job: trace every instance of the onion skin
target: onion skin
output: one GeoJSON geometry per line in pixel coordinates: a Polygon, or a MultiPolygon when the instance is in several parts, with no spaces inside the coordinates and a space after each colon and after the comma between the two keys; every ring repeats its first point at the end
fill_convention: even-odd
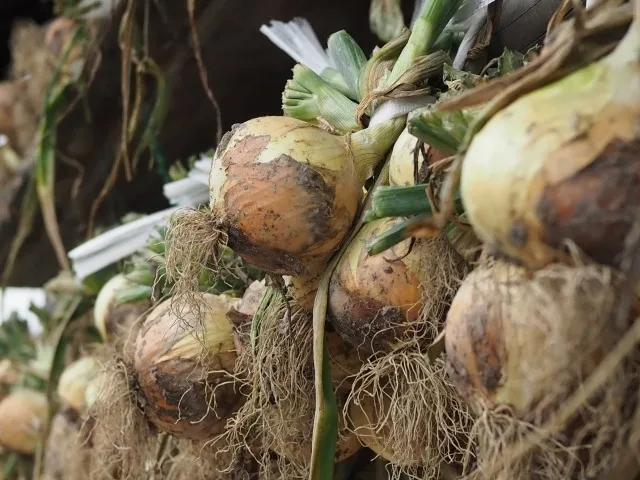
{"type": "Polygon", "coordinates": [[[72,363],[65,369],[60,377],[58,384],[58,395],[66,404],[77,412],[83,411],[85,404],[85,393],[89,382],[99,374],[100,370],[100,366],[97,360],[91,357],[84,357],[72,363]]]}
{"type": "Polygon", "coordinates": [[[337,249],[347,233],[354,217],[361,197],[362,182],[346,140],[305,122],[287,117],[260,117],[236,126],[224,138],[215,155],[210,175],[210,208],[225,221],[229,246],[246,261],[272,274],[295,275],[312,275],[321,271],[330,255],[337,249]],[[308,164],[311,158],[315,164],[308,164]]]}
{"type": "Polygon", "coordinates": [[[613,54],[546,87],[524,96],[494,116],[473,139],[464,159],[461,177],[461,194],[468,217],[478,236],[489,245],[535,269],[566,257],[562,247],[570,240],[592,259],[601,264],[616,265],[624,249],[624,242],[636,218],[640,200],[640,135],[637,127],[640,111],[640,68],[635,56],[630,62],[627,49],[638,40],[626,37],[613,54]]]}
{"type": "Polygon", "coordinates": [[[238,301],[229,297],[204,294],[204,330],[193,315],[186,312],[181,320],[170,314],[171,298],[160,304],[151,313],[137,336],[134,364],[139,387],[146,400],[145,414],[156,427],[179,438],[207,441],[223,430],[226,417],[234,412],[239,403],[239,395],[231,378],[220,371],[233,372],[236,356],[232,326],[225,314],[238,301]],[[213,388],[222,382],[226,383],[215,390],[215,404],[211,397],[213,388]],[[185,321],[195,328],[195,334],[185,327],[185,321]],[[203,340],[210,351],[205,353],[201,350],[203,340]]]}
{"type": "Polygon", "coordinates": [[[42,439],[43,430],[48,414],[48,403],[45,395],[39,392],[28,390],[18,390],[5,397],[0,403],[0,445],[10,450],[24,454],[33,454],[42,439]]]}
{"type": "Polygon", "coordinates": [[[138,302],[122,304],[117,304],[115,300],[115,296],[118,291],[133,284],[122,274],[117,274],[105,283],[98,294],[93,308],[94,323],[104,341],[111,342],[115,340],[119,335],[121,330],[126,330],[148,310],[151,305],[150,301],[144,300],[138,302]]]}
{"type": "Polygon", "coordinates": [[[386,252],[373,256],[368,255],[364,243],[382,233],[401,220],[393,219],[383,219],[367,223],[355,237],[338,264],[330,281],[328,311],[331,322],[337,332],[352,345],[371,351],[390,351],[404,340],[399,324],[417,321],[420,312],[422,291],[418,271],[420,250],[416,243],[410,254],[406,255],[411,240],[404,241],[386,252]],[[398,258],[403,258],[398,261],[390,261],[398,258]]]}

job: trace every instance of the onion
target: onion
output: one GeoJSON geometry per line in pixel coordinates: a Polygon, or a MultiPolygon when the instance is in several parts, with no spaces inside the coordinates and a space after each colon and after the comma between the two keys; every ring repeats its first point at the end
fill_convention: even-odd
{"type": "Polygon", "coordinates": [[[97,375],[100,370],[100,366],[96,359],[89,357],[84,357],[72,363],[65,369],[60,377],[58,384],[58,394],[64,403],[78,412],[81,412],[85,406],[85,397],[86,389],[90,381],[97,375]]]}
{"type": "MultiPolygon", "coordinates": [[[[386,447],[384,437],[390,433],[385,430],[377,431],[372,427],[379,423],[376,413],[377,409],[371,396],[362,396],[358,402],[350,402],[349,407],[349,418],[352,424],[352,428],[361,444],[368,448],[385,460],[395,464],[402,464],[394,452],[386,447]]],[[[383,405],[378,408],[383,412],[389,410],[388,401],[385,400],[383,405]]],[[[415,457],[420,458],[419,454],[415,457]]]]}
{"type": "Polygon", "coordinates": [[[638,74],[639,18],[636,18],[625,37],[609,55],[543,88],[523,96],[493,116],[472,140],[464,159],[461,175],[461,195],[468,217],[479,237],[489,245],[533,268],[538,268],[566,258],[566,246],[569,241],[598,263],[616,266],[624,250],[625,240],[636,220],[640,199],[640,164],[637,160],[640,142],[637,126],[640,113],[640,78],[638,74]]]}
{"type": "Polygon", "coordinates": [[[91,410],[96,403],[101,397],[102,393],[105,391],[109,381],[109,376],[106,371],[102,370],[87,383],[84,394],[84,404],[87,410],[91,410]]]}
{"type": "Polygon", "coordinates": [[[133,323],[142,315],[146,312],[150,305],[149,301],[145,300],[133,303],[116,304],[115,296],[118,291],[133,285],[123,274],[117,274],[108,281],[101,289],[96,299],[93,312],[94,316],[94,323],[96,327],[105,341],[112,341],[119,336],[119,330],[123,329],[128,330],[133,323]]]}
{"type": "Polygon", "coordinates": [[[233,372],[236,355],[233,336],[233,327],[225,315],[238,301],[223,295],[203,294],[203,318],[198,318],[192,311],[184,312],[179,320],[172,312],[172,299],[164,301],[152,311],[137,336],[134,364],[137,379],[140,389],[146,400],[145,412],[150,421],[158,428],[180,438],[206,441],[222,431],[227,417],[239,406],[239,394],[236,390],[233,379],[227,372],[233,372]]]}
{"type": "MultiPolygon", "coordinates": [[[[392,186],[410,186],[415,185],[414,164],[414,152],[418,143],[418,139],[410,133],[407,126],[403,131],[394,145],[390,158],[389,169],[389,184],[392,186]]],[[[425,156],[419,151],[417,156],[418,166],[418,179],[423,182],[426,175],[427,167],[450,156],[440,150],[425,144],[424,147],[426,151],[427,162],[425,165],[425,156]]]]}
{"type": "Polygon", "coordinates": [[[402,220],[387,218],[367,223],[355,237],[338,264],[330,282],[328,310],[330,320],[337,332],[351,344],[374,352],[381,351],[389,352],[411,340],[429,333],[434,337],[437,332],[421,332],[437,323],[439,318],[443,319],[451,280],[461,273],[464,262],[444,238],[422,240],[412,243],[409,238],[381,254],[369,256],[365,244],[402,220]],[[423,281],[426,289],[423,295],[423,281]]]}
{"type": "Polygon", "coordinates": [[[192,289],[205,261],[209,258],[218,241],[228,238],[228,245],[246,261],[271,274],[315,276],[323,270],[328,259],[341,244],[352,223],[362,196],[362,187],[372,170],[393,143],[405,120],[401,118],[345,136],[337,136],[305,122],[290,117],[258,117],[236,126],[224,137],[214,156],[209,179],[211,215],[185,215],[171,226],[168,233],[167,272],[169,279],[177,278],[177,293],[192,289]]]}
{"type": "Polygon", "coordinates": [[[446,349],[451,375],[458,390],[476,411],[507,404],[521,418],[531,417],[541,402],[546,406],[560,400],[582,379],[586,378],[626,330],[626,325],[616,325],[612,318],[617,300],[612,273],[599,267],[572,268],[552,265],[530,276],[525,269],[502,262],[492,265],[479,267],[467,276],[454,298],[446,320],[446,349]]]}
{"type": "Polygon", "coordinates": [[[39,392],[28,390],[16,390],[0,401],[0,445],[10,450],[24,454],[33,454],[42,439],[43,431],[48,414],[48,403],[45,395],[39,392]]]}

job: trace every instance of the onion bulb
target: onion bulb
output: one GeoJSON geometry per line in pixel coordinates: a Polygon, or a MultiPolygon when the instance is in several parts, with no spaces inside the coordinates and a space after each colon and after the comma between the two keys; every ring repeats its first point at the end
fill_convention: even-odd
{"type": "Polygon", "coordinates": [[[42,439],[44,427],[48,414],[48,403],[45,395],[39,392],[30,390],[16,390],[0,401],[0,445],[12,451],[24,454],[33,454],[42,439]]]}
{"type": "Polygon", "coordinates": [[[109,374],[103,370],[98,373],[87,383],[84,394],[84,404],[87,410],[91,410],[102,394],[107,388],[109,380],[109,374]]]}
{"type": "Polygon", "coordinates": [[[134,362],[135,371],[139,387],[146,401],[145,412],[150,421],[159,429],[180,438],[195,440],[208,440],[223,430],[226,419],[239,405],[240,396],[229,373],[233,373],[236,356],[232,325],[225,314],[239,301],[223,295],[203,294],[201,310],[203,316],[199,317],[192,311],[172,304],[172,298],[160,303],[149,315],[138,334],[134,362]],[[173,311],[185,310],[178,319],[173,311]]]}
{"type": "MultiPolygon", "coordinates": [[[[415,167],[414,156],[414,152],[419,140],[409,132],[408,128],[405,128],[394,145],[389,162],[389,184],[392,186],[411,186],[415,185],[415,178],[414,171],[415,167]]],[[[417,156],[418,178],[421,182],[426,176],[428,166],[450,156],[443,152],[430,146],[425,144],[426,156],[427,161],[425,164],[425,156],[419,151],[417,156]]]]}
{"type": "Polygon", "coordinates": [[[85,391],[90,381],[97,375],[100,370],[100,366],[97,360],[91,357],[84,357],[67,366],[60,377],[58,384],[58,394],[62,401],[68,406],[80,413],[85,407],[85,391]]]}
{"type": "Polygon", "coordinates": [[[108,281],[104,285],[99,292],[95,302],[93,311],[94,317],[94,324],[104,341],[113,341],[118,335],[121,329],[128,330],[133,323],[148,309],[150,305],[149,301],[145,300],[132,303],[117,304],[115,298],[118,291],[133,285],[123,274],[117,274],[108,281]]]}
{"type": "Polygon", "coordinates": [[[616,266],[623,252],[627,235],[635,223],[640,202],[640,163],[637,159],[640,150],[640,134],[637,127],[640,116],[640,80],[637,53],[640,43],[640,18],[636,18],[624,38],[609,55],[545,87],[523,96],[493,116],[474,137],[464,158],[461,175],[461,196],[469,219],[478,236],[487,244],[535,269],[566,258],[566,245],[572,244],[598,263],[616,266]]]}
{"type": "Polygon", "coordinates": [[[330,280],[328,310],[329,318],[336,331],[353,346],[375,352],[382,350],[388,352],[426,333],[420,330],[443,319],[451,279],[459,275],[464,262],[444,238],[422,240],[412,243],[409,238],[381,254],[369,256],[365,244],[402,220],[386,218],[365,224],[351,242],[337,266],[330,280]],[[423,283],[427,290],[423,293],[423,283]]]}
{"type": "Polygon", "coordinates": [[[204,259],[210,255],[212,245],[223,236],[234,251],[246,261],[271,274],[290,275],[316,275],[323,270],[328,259],[339,247],[349,230],[361,200],[364,181],[371,175],[373,169],[393,143],[405,120],[401,118],[344,136],[338,136],[305,122],[288,117],[271,116],[252,119],[234,127],[223,139],[214,156],[209,178],[211,215],[208,222],[187,216],[169,229],[167,257],[167,276],[177,275],[180,281],[190,266],[199,260],[182,258],[184,254],[197,251],[204,259]],[[207,235],[213,238],[206,242],[207,235]]]}
{"type": "Polygon", "coordinates": [[[493,265],[481,266],[467,276],[454,298],[446,320],[445,341],[451,376],[458,391],[475,411],[502,405],[510,406],[518,417],[530,418],[540,405],[549,405],[559,401],[580,381],[586,378],[621,337],[628,326],[612,319],[616,303],[615,279],[611,272],[600,267],[569,268],[556,264],[529,275],[525,269],[502,262],[493,265]]]}

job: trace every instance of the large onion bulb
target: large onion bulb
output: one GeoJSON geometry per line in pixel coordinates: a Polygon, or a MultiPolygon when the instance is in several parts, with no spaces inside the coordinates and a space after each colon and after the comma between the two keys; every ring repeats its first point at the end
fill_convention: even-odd
{"type": "Polygon", "coordinates": [[[625,239],[635,223],[640,202],[640,164],[637,160],[640,146],[640,134],[637,127],[640,116],[640,81],[637,52],[640,41],[637,20],[612,54],[547,86],[522,97],[495,115],[474,137],[464,159],[461,178],[461,194],[469,220],[483,241],[536,269],[565,257],[564,247],[571,242],[597,262],[611,265],[619,261],[625,245],[625,239]]]}
{"type": "Polygon", "coordinates": [[[10,450],[24,454],[33,454],[37,446],[42,440],[43,432],[48,413],[48,403],[45,395],[39,392],[30,390],[17,390],[0,401],[0,445],[10,450]]]}
{"type": "MultiPolygon", "coordinates": [[[[137,336],[134,366],[139,387],[146,400],[145,414],[156,427],[177,437],[195,440],[208,440],[222,431],[227,417],[239,406],[239,395],[232,377],[236,356],[232,325],[225,314],[237,303],[237,299],[221,295],[203,294],[200,318],[185,307],[179,318],[172,312],[172,298],[162,302],[149,315],[137,336]]],[[[175,311],[179,311],[181,307],[174,305],[175,311]]]]}
{"type": "Polygon", "coordinates": [[[245,260],[270,273],[289,275],[307,275],[319,273],[324,267],[329,256],[335,252],[349,230],[362,196],[362,184],[396,138],[402,124],[398,121],[357,132],[347,137],[337,136],[305,122],[288,117],[260,117],[236,126],[225,137],[216,152],[210,174],[210,208],[222,222],[222,227],[228,234],[228,245],[245,260]]]}

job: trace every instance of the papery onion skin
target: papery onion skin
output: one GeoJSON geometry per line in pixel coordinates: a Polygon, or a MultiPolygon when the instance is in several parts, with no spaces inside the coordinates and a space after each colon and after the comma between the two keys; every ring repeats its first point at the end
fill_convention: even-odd
{"type": "Polygon", "coordinates": [[[24,454],[33,454],[42,439],[44,427],[48,414],[48,403],[45,395],[39,392],[30,390],[16,390],[0,401],[0,445],[12,451],[24,454]]]}
{"type": "Polygon", "coordinates": [[[231,377],[224,372],[233,372],[236,356],[232,326],[225,314],[238,301],[229,297],[204,294],[202,307],[204,328],[200,327],[200,320],[195,315],[185,312],[180,320],[170,313],[171,298],[160,304],[152,311],[137,336],[134,364],[138,385],[146,400],[145,414],[156,427],[177,437],[194,440],[209,440],[222,431],[226,416],[230,415],[239,405],[239,394],[231,377]],[[202,349],[203,341],[207,348],[206,356],[202,349]],[[187,323],[191,328],[184,328],[187,323]]]}
{"type": "Polygon", "coordinates": [[[630,62],[624,48],[625,38],[614,54],[542,89],[526,95],[495,115],[473,139],[464,159],[461,178],[461,194],[468,217],[478,236],[489,245],[533,268],[540,268],[564,257],[563,246],[571,241],[598,263],[614,265],[620,260],[626,237],[635,221],[640,203],[640,137],[637,126],[640,115],[640,71],[637,60],[630,62]]]}
{"type": "Polygon", "coordinates": [[[339,246],[349,229],[361,197],[361,181],[346,140],[307,123],[289,117],[263,117],[253,119],[235,127],[223,140],[215,155],[210,175],[210,208],[223,218],[228,230],[229,246],[245,260],[272,274],[299,275],[315,274],[322,269],[327,259],[339,246]]]}
{"type": "Polygon", "coordinates": [[[373,239],[401,220],[395,219],[383,219],[365,224],[348,247],[333,273],[329,288],[328,312],[332,325],[343,338],[356,347],[371,351],[389,351],[404,340],[400,325],[416,321],[420,313],[422,292],[418,269],[420,258],[419,247],[414,245],[412,251],[407,255],[411,241],[407,240],[397,245],[388,251],[374,256],[369,256],[364,242],[373,239]]]}
{"type": "Polygon", "coordinates": [[[70,364],[63,372],[60,377],[58,384],[58,395],[66,404],[77,412],[81,412],[85,406],[85,392],[87,387],[91,380],[95,378],[100,371],[100,366],[97,360],[91,357],[84,357],[70,364]]]}

